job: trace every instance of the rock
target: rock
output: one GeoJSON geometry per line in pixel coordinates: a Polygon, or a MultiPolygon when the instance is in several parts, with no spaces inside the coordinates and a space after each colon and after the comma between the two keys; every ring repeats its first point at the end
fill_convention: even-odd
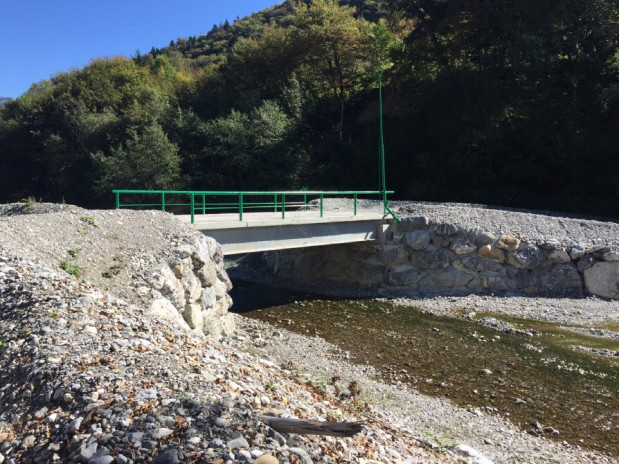
{"type": "Polygon", "coordinates": [[[612,299],[619,299],[619,262],[599,262],[584,270],[584,279],[587,290],[592,294],[600,297],[612,299]]]}
{"type": "Polygon", "coordinates": [[[154,464],[178,464],[181,462],[178,456],[178,451],[175,449],[169,449],[157,455],[154,460],[154,464]]]}
{"type": "Polygon", "coordinates": [[[456,235],[458,232],[458,227],[454,225],[445,223],[441,223],[443,224],[439,224],[434,227],[434,232],[438,235],[443,236],[447,236],[456,235]]]}
{"type": "Polygon", "coordinates": [[[407,269],[400,271],[390,269],[387,273],[386,279],[386,283],[391,286],[404,287],[416,287],[419,281],[420,281],[424,274],[420,271],[411,269],[407,269]]]}
{"type": "Polygon", "coordinates": [[[561,244],[558,240],[554,239],[548,239],[539,245],[541,249],[548,251],[553,251],[561,248],[561,244]]]}
{"type": "Polygon", "coordinates": [[[515,251],[519,248],[521,241],[517,238],[509,235],[503,234],[499,239],[497,243],[497,248],[511,252],[515,251]]]}
{"type": "Polygon", "coordinates": [[[36,438],[34,435],[30,435],[28,436],[22,440],[21,445],[21,447],[25,449],[28,448],[32,447],[35,443],[36,442],[36,438]]]}
{"type": "Polygon", "coordinates": [[[155,389],[149,388],[151,389],[145,389],[138,392],[135,396],[136,399],[157,399],[158,395],[158,393],[156,389],[155,389]]]}
{"type": "Polygon", "coordinates": [[[499,263],[504,263],[506,259],[504,251],[491,245],[487,245],[480,247],[478,252],[481,257],[498,262],[499,263]]]}
{"type": "MultiPolygon", "coordinates": [[[[462,271],[473,271],[477,273],[490,273],[497,272],[503,268],[499,262],[481,257],[477,255],[469,255],[463,257],[459,260],[453,261],[453,267],[462,271]]],[[[503,254],[502,251],[497,249],[497,251],[503,254]]]]}
{"type": "Polygon", "coordinates": [[[222,440],[218,438],[215,438],[208,443],[208,447],[211,448],[219,449],[220,448],[224,448],[224,444],[222,440]]]}
{"type": "Polygon", "coordinates": [[[437,248],[444,248],[449,246],[451,242],[451,238],[447,236],[442,236],[436,235],[434,236],[433,236],[431,241],[433,245],[437,248]]]}
{"type": "Polygon", "coordinates": [[[313,464],[313,462],[308,452],[302,448],[296,447],[292,447],[287,450],[287,452],[295,456],[300,460],[302,464],[313,464]]]}
{"type": "Polygon", "coordinates": [[[543,270],[538,275],[541,286],[548,291],[543,292],[553,296],[582,296],[583,282],[581,276],[576,266],[571,262],[567,264],[556,265],[543,270]]]}
{"type": "Polygon", "coordinates": [[[473,280],[474,276],[468,273],[452,269],[448,269],[443,271],[429,274],[424,277],[420,282],[420,286],[433,288],[440,287],[461,287],[466,285],[473,280]]]}
{"type": "Polygon", "coordinates": [[[180,326],[186,328],[187,330],[191,329],[179,311],[172,304],[167,298],[159,298],[154,300],[153,300],[149,308],[151,313],[165,320],[177,323],[180,326]]]}
{"type": "Polygon", "coordinates": [[[112,456],[109,455],[97,456],[96,455],[94,456],[88,460],[88,464],[110,464],[116,461],[116,459],[112,456]]]}
{"type": "Polygon", "coordinates": [[[476,252],[477,248],[468,238],[460,237],[451,243],[450,248],[454,253],[458,255],[462,255],[471,253],[476,252]]]}
{"type": "Polygon", "coordinates": [[[273,456],[269,454],[265,454],[254,460],[255,464],[279,464],[279,460],[273,456]]]}
{"type": "Polygon", "coordinates": [[[240,462],[253,463],[254,463],[254,461],[252,457],[250,452],[246,450],[240,450],[237,454],[237,458],[240,462]]]}
{"type": "Polygon", "coordinates": [[[577,263],[578,269],[581,273],[583,273],[588,269],[592,267],[596,262],[597,264],[597,260],[592,254],[588,254],[579,259],[577,263]]]}
{"type": "Polygon", "coordinates": [[[575,261],[576,260],[584,256],[585,254],[585,247],[581,246],[573,246],[570,252],[570,255],[571,259],[575,261]]]}
{"type": "Polygon", "coordinates": [[[608,252],[604,254],[603,253],[602,259],[607,262],[619,262],[619,252],[608,252]]]}
{"type": "Polygon", "coordinates": [[[418,230],[420,231],[409,232],[405,234],[404,239],[404,243],[406,247],[415,250],[423,250],[429,246],[431,237],[429,232],[425,230],[418,230]]]}
{"type": "Polygon", "coordinates": [[[197,275],[203,287],[210,287],[214,285],[218,281],[217,272],[216,268],[209,263],[198,270],[197,275]]]}
{"type": "Polygon", "coordinates": [[[498,292],[500,293],[508,291],[515,290],[516,286],[514,281],[497,272],[489,272],[476,275],[472,281],[466,286],[474,291],[493,292],[498,292]]]}
{"type": "Polygon", "coordinates": [[[191,329],[202,329],[204,321],[203,322],[202,305],[193,303],[186,305],[185,309],[182,314],[185,320],[191,329]]]}
{"type": "Polygon", "coordinates": [[[98,446],[99,445],[95,442],[89,445],[88,446],[86,442],[82,444],[80,448],[79,455],[82,459],[87,461],[92,457],[94,456],[97,450],[98,446]]]}
{"type": "Polygon", "coordinates": [[[493,372],[489,369],[483,369],[479,371],[480,376],[481,375],[485,375],[483,376],[491,375],[492,373],[493,372]]]}
{"type": "Polygon", "coordinates": [[[429,247],[430,249],[423,251],[412,252],[409,261],[412,266],[418,269],[431,269],[435,270],[447,267],[450,263],[450,253],[445,250],[437,250],[433,247],[429,247]]]}
{"type": "Polygon", "coordinates": [[[481,246],[488,245],[494,243],[495,239],[493,235],[488,232],[481,230],[479,231],[478,231],[474,238],[475,244],[479,246],[481,246]]]}
{"type": "Polygon", "coordinates": [[[182,310],[186,304],[185,295],[185,290],[181,281],[177,277],[173,271],[168,265],[164,264],[158,268],[159,274],[163,279],[163,284],[159,290],[163,296],[170,300],[173,306],[182,310]]]}
{"type": "Polygon", "coordinates": [[[152,434],[153,438],[158,440],[168,436],[172,434],[173,432],[174,431],[168,428],[163,427],[155,430],[152,434]]]}
{"type": "Polygon", "coordinates": [[[557,264],[564,264],[572,262],[570,256],[566,250],[562,248],[558,248],[548,254],[547,259],[550,263],[557,264]]]}
{"type": "Polygon", "coordinates": [[[536,245],[529,243],[522,243],[516,251],[508,252],[506,262],[517,269],[526,270],[534,269],[542,263],[544,259],[544,254],[536,245]]]}
{"type": "Polygon", "coordinates": [[[241,435],[239,436],[229,441],[228,440],[227,446],[231,449],[249,448],[249,444],[245,438],[241,435]]]}
{"type": "Polygon", "coordinates": [[[468,445],[464,444],[461,444],[449,449],[456,454],[458,454],[467,457],[467,463],[472,464],[493,464],[493,462],[482,454],[482,453],[468,445]]]}
{"type": "Polygon", "coordinates": [[[270,427],[267,427],[267,434],[273,439],[281,446],[285,446],[287,443],[286,438],[276,431],[270,427]]]}
{"type": "Polygon", "coordinates": [[[203,310],[207,310],[215,305],[217,301],[217,297],[213,288],[214,287],[207,287],[202,289],[202,296],[201,305],[203,310]]]}
{"type": "Polygon", "coordinates": [[[394,266],[406,263],[409,257],[408,253],[405,249],[400,246],[388,245],[383,245],[380,249],[378,255],[379,260],[386,265],[394,266]]]}
{"type": "Polygon", "coordinates": [[[190,272],[182,278],[181,282],[185,290],[185,298],[188,303],[199,301],[202,291],[201,283],[199,279],[193,272],[190,272]]]}

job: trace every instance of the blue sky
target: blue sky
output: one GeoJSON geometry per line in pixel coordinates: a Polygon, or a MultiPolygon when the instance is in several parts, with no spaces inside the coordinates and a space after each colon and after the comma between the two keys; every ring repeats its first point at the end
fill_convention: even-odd
{"type": "Polygon", "coordinates": [[[207,33],[213,25],[236,19],[275,5],[284,0],[64,0],[3,0],[0,4],[0,96],[15,98],[27,90],[32,83],[49,78],[56,73],[82,67],[95,57],[130,56],[137,50],[146,53],[153,47],[167,46],[171,40],[207,33]]]}

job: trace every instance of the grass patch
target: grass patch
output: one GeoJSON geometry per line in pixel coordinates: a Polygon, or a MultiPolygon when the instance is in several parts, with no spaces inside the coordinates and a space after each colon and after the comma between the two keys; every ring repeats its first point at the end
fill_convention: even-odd
{"type": "Polygon", "coordinates": [[[72,275],[77,278],[81,277],[83,273],[83,269],[79,266],[71,261],[64,260],[59,263],[59,267],[64,271],[71,275],[72,275]]]}
{"type": "Polygon", "coordinates": [[[26,198],[22,198],[20,201],[20,203],[24,203],[25,204],[27,208],[32,208],[37,203],[37,199],[33,196],[29,196],[26,198]]]}
{"type": "Polygon", "coordinates": [[[67,250],[67,253],[73,258],[77,258],[77,257],[81,251],[81,248],[75,248],[67,250]]]}
{"type": "Polygon", "coordinates": [[[124,266],[118,265],[114,265],[102,273],[102,276],[106,278],[112,278],[118,275],[124,266]]]}
{"type": "Polygon", "coordinates": [[[94,217],[86,216],[82,216],[80,219],[80,221],[84,222],[94,227],[97,227],[97,225],[94,217]]]}

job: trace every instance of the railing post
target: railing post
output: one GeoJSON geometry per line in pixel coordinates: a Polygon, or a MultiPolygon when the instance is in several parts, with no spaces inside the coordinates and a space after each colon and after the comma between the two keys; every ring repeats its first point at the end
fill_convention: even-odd
{"type": "Polygon", "coordinates": [[[276,193],[274,196],[274,211],[276,214],[277,210],[277,200],[278,196],[276,193]]]}
{"type": "Polygon", "coordinates": [[[202,194],[202,214],[205,215],[206,213],[206,203],[205,199],[206,195],[204,194],[202,194]]]}
{"type": "Polygon", "coordinates": [[[119,198],[120,196],[120,192],[116,191],[118,192],[115,192],[116,208],[116,209],[120,209],[120,202],[119,198]]]}
{"type": "Polygon", "coordinates": [[[358,215],[357,214],[357,193],[355,193],[354,196],[354,216],[358,215]]]}
{"type": "Polygon", "coordinates": [[[239,193],[239,221],[242,221],[243,219],[243,193],[239,193]]]}
{"type": "Polygon", "coordinates": [[[324,194],[322,193],[320,193],[320,216],[322,219],[323,215],[323,200],[324,194]]]}
{"type": "Polygon", "coordinates": [[[161,192],[161,207],[162,211],[165,211],[165,192],[161,192]]]}
{"type": "Polygon", "coordinates": [[[282,201],[281,205],[282,209],[282,219],[285,219],[285,193],[282,193],[282,201]]]}
{"type": "Polygon", "coordinates": [[[304,194],[304,211],[307,211],[307,194],[304,194]]]}
{"type": "Polygon", "coordinates": [[[190,197],[191,217],[191,224],[194,224],[195,220],[195,197],[193,192],[191,194],[190,192],[190,197]]]}

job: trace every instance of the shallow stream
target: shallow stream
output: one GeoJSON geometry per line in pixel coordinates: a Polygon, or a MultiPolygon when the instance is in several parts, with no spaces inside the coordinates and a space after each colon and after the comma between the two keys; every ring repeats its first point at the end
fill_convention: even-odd
{"type": "MultiPolygon", "coordinates": [[[[236,281],[232,295],[235,305],[233,309],[247,317],[259,319],[298,333],[321,337],[350,353],[350,362],[371,365],[380,369],[384,380],[408,383],[424,394],[446,397],[459,406],[501,415],[529,433],[574,444],[619,457],[619,357],[602,355],[576,350],[572,346],[612,352],[619,350],[619,340],[598,337],[586,332],[579,332],[551,323],[511,318],[495,314],[477,314],[472,317],[438,317],[410,307],[399,306],[388,300],[322,300],[315,297],[236,281]],[[480,324],[481,320],[498,322],[498,327],[508,327],[508,333],[480,324]]],[[[616,331],[619,327],[602,327],[616,331]]]]}

